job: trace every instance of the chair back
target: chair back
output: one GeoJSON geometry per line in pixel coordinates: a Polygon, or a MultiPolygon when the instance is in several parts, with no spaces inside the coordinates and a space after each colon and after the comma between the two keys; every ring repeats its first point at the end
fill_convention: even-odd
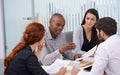
{"type": "Polygon", "coordinates": [[[72,42],[73,40],[73,32],[71,31],[67,32],[65,32],[65,37],[67,42],[72,42]]]}

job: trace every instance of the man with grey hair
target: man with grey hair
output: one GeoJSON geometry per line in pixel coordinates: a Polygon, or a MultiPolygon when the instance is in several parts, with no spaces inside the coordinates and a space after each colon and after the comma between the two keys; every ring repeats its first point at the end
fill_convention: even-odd
{"type": "Polygon", "coordinates": [[[64,17],[60,14],[58,13],[54,13],[56,14],[53,14],[51,18],[49,23],[50,25],[48,29],[46,29],[45,40],[45,45],[41,53],[41,61],[43,65],[51,65],[56,59],[61,58],[61,56],[65,58],[66,59],[70,59],[72,60],[76,58],[77,57],[79,57],[79,54],[73,54],[71,50],[75,49],[76,45],[74,43],[70,42],[71,43],[66,43],[65,36],[62,32],[63,29],[65,25],[65,21],[64,17]]]}

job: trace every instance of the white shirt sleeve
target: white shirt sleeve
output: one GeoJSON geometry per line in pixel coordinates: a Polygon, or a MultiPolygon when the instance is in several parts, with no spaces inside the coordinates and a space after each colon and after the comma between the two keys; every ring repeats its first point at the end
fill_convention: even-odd
{"type": "Polygon", "coordinates": [[[108,54],[107,50],[104,45],[105,44],[100,44],[98,47],[97,51],[96,52],[94,61],[91,72],[90,71],[91,75],[103,75],[103,74],[108,63],[108,54]]]}

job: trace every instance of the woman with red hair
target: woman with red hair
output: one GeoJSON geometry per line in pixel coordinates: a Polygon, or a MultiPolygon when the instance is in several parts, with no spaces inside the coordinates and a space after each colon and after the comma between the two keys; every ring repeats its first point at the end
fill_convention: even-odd
{"type": "MultiPolygon", "coordinates": [[[[37,56],[41,56],[39,55],[42,49],[43,45],[45,30],[43,25],[39,23],[34,22],[32,23],[31,23],[27,26],[23,35],[23,40],[17,44],[10,54],[6,57],[4,61],[5,70],[4,74],[5,72],[5,75],[50,75],[44,71],[38,61],[38,60],[37,56]]],[[[53,75],[64,75],[66,69],[65,68],[61,68],[61,70],[54,74],[50,74],[53,75]]]]}

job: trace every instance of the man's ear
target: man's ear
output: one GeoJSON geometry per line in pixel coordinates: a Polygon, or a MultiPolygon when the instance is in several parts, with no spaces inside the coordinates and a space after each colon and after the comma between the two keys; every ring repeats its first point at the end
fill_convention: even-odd
{"type": "Polygon", "coordinates": [[[106,37],[104,36],[106,35],[103,30],[101,30],[100,33],[102,37],[106,37]]]}

